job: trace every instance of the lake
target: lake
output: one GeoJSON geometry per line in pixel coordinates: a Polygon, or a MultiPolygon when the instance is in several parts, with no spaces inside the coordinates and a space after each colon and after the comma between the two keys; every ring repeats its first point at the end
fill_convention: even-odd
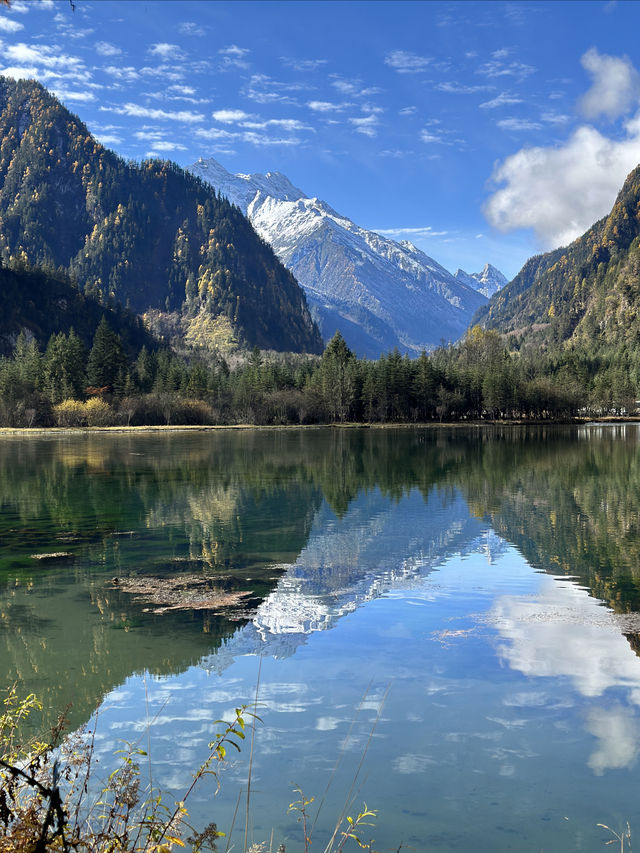
{"type": "MultiPolygon", "coordinates": [[[[218,720],[258,696],[249,839],[304,850],[297,814],[287,810],[299,785],[312,803],[313,849],[321,852],[347,799],[351,816],[365,804],[379,813],[369,833],[379,851],[570,851],[600,849],[610,837],[598,822],[620,831],[627,820],[640,831],[638,796],[640,783],[640,428],[634,424],[579,427],[326,429],[10,436],[0,438],[0,684],[18,683],[21,694],[34,690],[45,704],[43,725],[67,706],[71,730],[88,724],[94,734],[99,776],[109,774],[124,743],[138,743],[150,753],[153,783],[179,798],[206,755],[218,720]]],[[[248,743],[220,774],[220,793],[206,780],[188,803],[194,824],[216,823],[231,835],[231,846],[242,850],[248,763],[248,743]]]]}

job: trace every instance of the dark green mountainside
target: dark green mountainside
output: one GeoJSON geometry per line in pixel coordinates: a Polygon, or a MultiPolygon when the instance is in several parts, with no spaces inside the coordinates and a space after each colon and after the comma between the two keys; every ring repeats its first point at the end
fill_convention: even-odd
{"type": "Polygon", "coordinates": [[[581,344],[593,351],[603,346],[612,348],[629,347],[635,349],[640,343],[640,166],[627,177],[610,214],[596,223],[582,236],[566,247],[529,259],[517,276],[491,299],[475,316],[473,322],[506,333],[515,333],[527,341],[538,341],[543,344],[581,344]]]}
{"type": "Polygon", "coordinates": [[[127,163],[95,141],[84,124],[35,81],[15,81],[0,77],[0,260],[7,264],[21,263],[63,271],[76,279],[80,288],[106,303],[118,302],[141,314],[150,309],[180,313],[184,318],[223,317],[245,342],[271,349],[320,352],[323,340],[310,316],[302,290],[266,244],[259,238],[241,212],[207,185],[170,162],[148,161],[139,165],[127,163]]]}
{"type": "Polygon", "coordinates": [[[60,333],[68,334],[73,329],[88,349],[91,345],[96,331],[103,315],[115,333],[119,335],[125,350],[130,357],[135,357],[143,345],[152,350],[157,347],[157,342],[145,328],[141,320],[117,305],[113,308],[102,305],[94,298],[83,294],[70,282],[63,277],[38,270],[19,270],[0,267],[0,356],[9,356],[21,331],[36,339],[40,348],[44,350],[51,336],[60,333]]]}

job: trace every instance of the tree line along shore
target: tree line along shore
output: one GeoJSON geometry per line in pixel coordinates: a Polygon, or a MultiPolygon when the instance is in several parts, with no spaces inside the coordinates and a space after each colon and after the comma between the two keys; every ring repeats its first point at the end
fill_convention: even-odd
{"type": "Polygon", "coordinates": [[[627,349],[590,352],[578,347],[519,352],[516,341],[474,326],[461,342],[412,359],[395,350],[375,360],[357,358],[337,332],[320,356],[261,352],[256,346],[232,367],[220,356],[203,360],[195,355],[178,355],[163,347],[155,350],[143,346],[136,355],[127,354],[120,338],[102,318],[89,349],[74,332],[53,334],[42,352],[35,340],[20,334],[11,355],[0,359],[0,427],[57,427],[220,425],[278,425],[495,421],[558,421],[578,417],[627,416],[635,414],[640,374],[640,362],[627,349]]]}

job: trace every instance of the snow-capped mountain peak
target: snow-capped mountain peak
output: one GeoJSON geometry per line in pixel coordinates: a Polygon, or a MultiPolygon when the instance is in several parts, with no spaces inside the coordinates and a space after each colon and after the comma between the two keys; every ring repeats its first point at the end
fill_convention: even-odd
{"type": "Polygon", "coordinates": [[[442,341],[454,341],[463,335],[474,313],[486,301],[474,278],[472,284],[458,279],[409,241],[397,242],[361,227],[320,199],[308,197],[280,172],[261,174],[231,174],[215,160],[200,158],[190,169],[241,208],[262,238],[269,242],[280,259],[293,273],[305,291],[310,308],[326,341],[339,329],[348,344],[358,355],[375,358],[397,346],[401,352],[416,356],[422,349],[431,350],[442,341]]]}
{"type": "Polygon", "coordinates": [[[271,197],[281,201],[291,201],[305,198],[305,194],[293,185],[286,176],[279,172],[273,172],[249,174],[232,174],[213,158],[200,158],[189,170],[195,174],[214,185],[219,192],[245,211],[249,203],[260,193],[267,197],[271,197]]]}
{"type": "Polygon", "coordinates": [[[482,271],[478,273],[469,274],[460,269],[456,270],[455,277],[457,280],[470,286],[489,298],[504,286],[508,281],[506,277],[495,267],[491,263],[486,263],[482,271]]]}

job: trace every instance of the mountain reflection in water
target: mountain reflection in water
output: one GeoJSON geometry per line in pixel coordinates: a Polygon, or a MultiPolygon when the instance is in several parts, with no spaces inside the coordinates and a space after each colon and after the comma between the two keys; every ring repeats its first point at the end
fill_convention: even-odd
{"type": "Polygon", "coordinates": [[[637,657],[640,601],[640,430],[634,426],[571,428],[302,430],[3,438],[0,442],[0,660],[4,681],[41,695],[53,715],[72,701],[71,726],[82,724],[103,700],[98,750],[106,766],[119,738],[130,739],[146,729],[148,712],[156,715],[159,778],[178,789],[198,761],[213,720],[253,695],[257,655],[263,658],[264,732],[256,770],[271,782],[255,815],[267,822],[302,753],[315,793],[324,788],[328,769],[341,749],[357,755],[390,680],[393,685],[375,738],[375,799],[393,806],[406,822],[388,826],[390,845],[402,838],[449,849],[513,849],[496,843],[495,802],[500,804],[504,839],[513,831],[526,846],[577,850],[572,826],[554,824],[560,810],[590,822],[595,802],[628,816],[629,785],[635,780],[640,742],[640,662],[637,657]],[[248,593],[245,615],[199,609],[162,612],[114,584],[115,577],[162,578],[196,574],[227,591],[248,593]],[[542,813],[554,825],[551,845],[538,825],[542,813]],[[362,720],[345,741],[354,708],[361,705],[362,720]],[[465,827],[452,832],[462,801],[466,810],[465,827]],[[428,791],[438,814],[416,801],[428,791]],[[59,552],[68,557],[36,561],[32,555],[59,552]],[[540,802],[529,786],[546,779],[540,802]],[[549,768],[560,762],[563,770],[549,782],[549,768]],[[179,741],[179,767],[170,753],[179,741]]]}

